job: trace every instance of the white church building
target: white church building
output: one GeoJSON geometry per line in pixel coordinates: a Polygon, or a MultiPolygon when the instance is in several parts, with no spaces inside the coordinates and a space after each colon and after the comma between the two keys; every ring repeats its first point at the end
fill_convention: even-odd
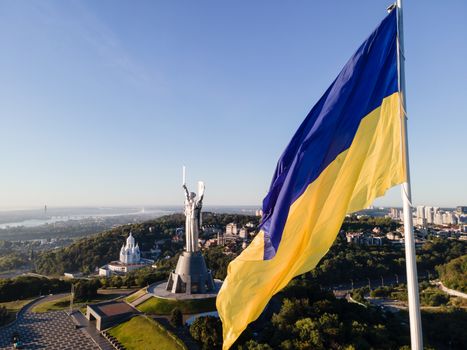
{"type": "Polygon", "coordinates": [[[125,244],[121,246],[119,261],[113,261],[99,268],[99,275],[108,277],[114,274],[124,274],[131,271],[147,266],[154,264],[154,260],[141,258],[141,254],[139,246],[137,243],[135,245],[135,240],[130,231],[130,233],[125,244]]]}

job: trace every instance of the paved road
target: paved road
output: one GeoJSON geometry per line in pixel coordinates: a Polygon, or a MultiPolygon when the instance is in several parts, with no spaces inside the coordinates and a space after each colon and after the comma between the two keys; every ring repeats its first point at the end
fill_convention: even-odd
{"type": "Polygon", "coordinates": [[[27,269],[20,269],[8,271],[9,272],[0,273],[0,278],[5,278],[3,279],[9,278],[13,278],[21,275],[30,270],[29,268],[27,269]]]}
{"type": "MultiPolygon", "coordinates": [[[[336,291],[346,292],[352,290],[352,286],[354,289],[369,286],[373,289],[382,286],[396,285],[400,283],[406,283],[406,279],[405,272],[397,275],[395,274],[386,275],[379,278],[368,280],[369,279],[359,280],[352,280],[350,277],[347,282],[342,284],[330,286],[324,286],[324,288],[336,291]]],[[[419,272],[418,275],[419,282],[422,280],[430,280],[428,279],[434,275],[427,272],[419,272]]]]}
{"type": "Polygon", "coordinates": [[[139,290],[139,288],[127,289],[119,288],[121,289],[114,289],[111,288],[107,289],[100,289],[98,290],[98,294],[106,295],[111,294],[113,294],[123,296],[128,295],[138,290],[139,290]]]}
{"type": "Polygon", "coordinates": [[[77,329],[71,318],[63,311],[54,311],[42,313],[35,313],[31,312],[32,308],[40,303],[56,299],[62,296],[57,295],[43,298],[29,305],[20,312],[15,323],[7,327],[0,329],[0,349],[12,349],[11,336],[13,332],[19,332],[23,344],[23,348],[30,350],[42,349],[61,350],[98,350],[99,348],[88,335],[77,329]]]}
{"type": "Polygon", "coordinates": [[[434,284],[438,286],[439,289],[451,296],[454,296],[462,298],[467,299],[467,294],[459,291],[448,288],[440,281],[438,282],[434,282],[434,284]]]}
{"type": "Polygon", "coordinates": [[[400,311],[401,310],[407,310],[407,306],[406,303],[396,300],[384,298],[373,298],[369,297],[365,299],[372,304],[379,307],[383,309],[385,308],[390,311],[396,313],[400,311]]]}

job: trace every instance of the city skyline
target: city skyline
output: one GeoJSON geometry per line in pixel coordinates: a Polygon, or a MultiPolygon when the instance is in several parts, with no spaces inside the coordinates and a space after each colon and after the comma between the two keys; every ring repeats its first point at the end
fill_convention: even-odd
{"type": "MultiPolygon", "coordinates": [[[[0,3],[0,38],[8,55],[0,56],[0,70],[5,82],[0,89],[2,172],[0,176],[0,209],[48,206],[52,207],[177,205],[183,196],[181,169],[186,164],[190,189],[200,180],[206,181],[207,205],[260,205],[269,185],[278,158],[299,125],[360,43],[385,15],[386,1],[362,1],[360,8],[351,3],[297,1],[293,4],[273,2],[218,4],[211,1],[168,3],[141,2],[137,4],[83,1],[75,2],[44,1],[37,3],[11,1],[0,3]]],[[[453,207],[466,204],[467,184],[463,176],[467,169],[460,159],[467,122],[462,101],[465,94],[467,47],[465,40],[467,3],[453,0],[441,6],[417,6],[413,1],[405,4],[406,65],[410,155],[414,205],[453,207]]],[[[398,186],[375,202],[376,206],[402,206],[398,186]]]]}

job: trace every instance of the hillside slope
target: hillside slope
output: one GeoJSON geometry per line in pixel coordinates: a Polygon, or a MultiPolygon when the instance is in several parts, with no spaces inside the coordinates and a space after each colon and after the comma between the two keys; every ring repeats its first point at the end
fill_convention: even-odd
{"type": "MultiPolygon", "coordinates": [[[[184,227],[185,218],[183,214],[172,214],[139,224],[123,225],[110,230],[99,233],[86,238],[79,239],[68,247],[46,252],[38,256],[35,261],[35,268],[37,272],[46,275],[61,275],[66,271],[80,271],[88,273],[109,262],[118,259],[121,247],[131,230],[142,251],[148,251],[153,247],[155,241],[173,236],[178,228],[184,227]]],[[[203,213],[203,225],[212,225],[223,228],[228,222],[236,222],[241,225],[251,220],[257,225],[257,218],[252,216],[228,214],[203,213]]],[[[161,248],[163,257],[167,255],[173,256],[184,247],[182,243],[174,243],[169,240],[161,248]]]]}

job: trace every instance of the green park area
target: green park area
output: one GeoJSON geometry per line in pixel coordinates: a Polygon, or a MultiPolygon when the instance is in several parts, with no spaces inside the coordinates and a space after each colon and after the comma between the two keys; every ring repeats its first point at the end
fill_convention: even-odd
{"type": "Polygon", "coordinates": [[[23,300],[19,300],[7,302],[4,302],[0,303],[0,306],[4,306],[8,311],[13,312],[17,312],[23,307],[33,300],[34,299],[25,299],[23,300]]]}
{"type": "Polygon", "coordinates": [[[152,314],[163,315],[170,314],[173,309],[178,308],[184,314],[191,314],[212,311],[216,310],[216,298],[201,299],[179,300],[174,300],[152,297],[147,300],[141,304],[137,306],[137,309],[142,312],[148,314],[152,314]]]}
{"type": "MultiPolygon", "coordinates": [[[[65,310],[65,309],[69,308],[70,304],[70,295],[67,295],[60,298],[53,300],[44,302],[39,304],[31,310],[36,313],[41,313],[51,311],[65,310]]],[[[99,294],[90,300],[77,302],[77,301],[74,302],[73,307],[74,309],[79,308],[81,312],[85,313],[86,307],[88,304],[100,302],[108,300],[113,299],[119,295],[113,294],[99,294]]]]}
{"type": "Polygon", "coordinates": [[[41,313],[49,311],[53,311],[62,310],[70,306],[70,296],[68,295],[57,299],[41,303],[40,303],[33,308],[32,311],[36,313],[41,313]]]}
{"type": "Polygon", "coordinates": [[[149,350],[153,349],[162,350],[168,350],[187,349],[181,340],[163,327],[156,321],[146,316],[136,316],[128,321],[117,326],[109,330],[108,333],[114,337],[128,350],[149,350]]]}
{"type": "Polygon", "coordinates": [[[26,300],[21,300],[5,302],[0,303],[0,326],[3,325],[7,324],[15,320],[16,315],[18,311],[34,299],[24,299],[26,300]]]}

